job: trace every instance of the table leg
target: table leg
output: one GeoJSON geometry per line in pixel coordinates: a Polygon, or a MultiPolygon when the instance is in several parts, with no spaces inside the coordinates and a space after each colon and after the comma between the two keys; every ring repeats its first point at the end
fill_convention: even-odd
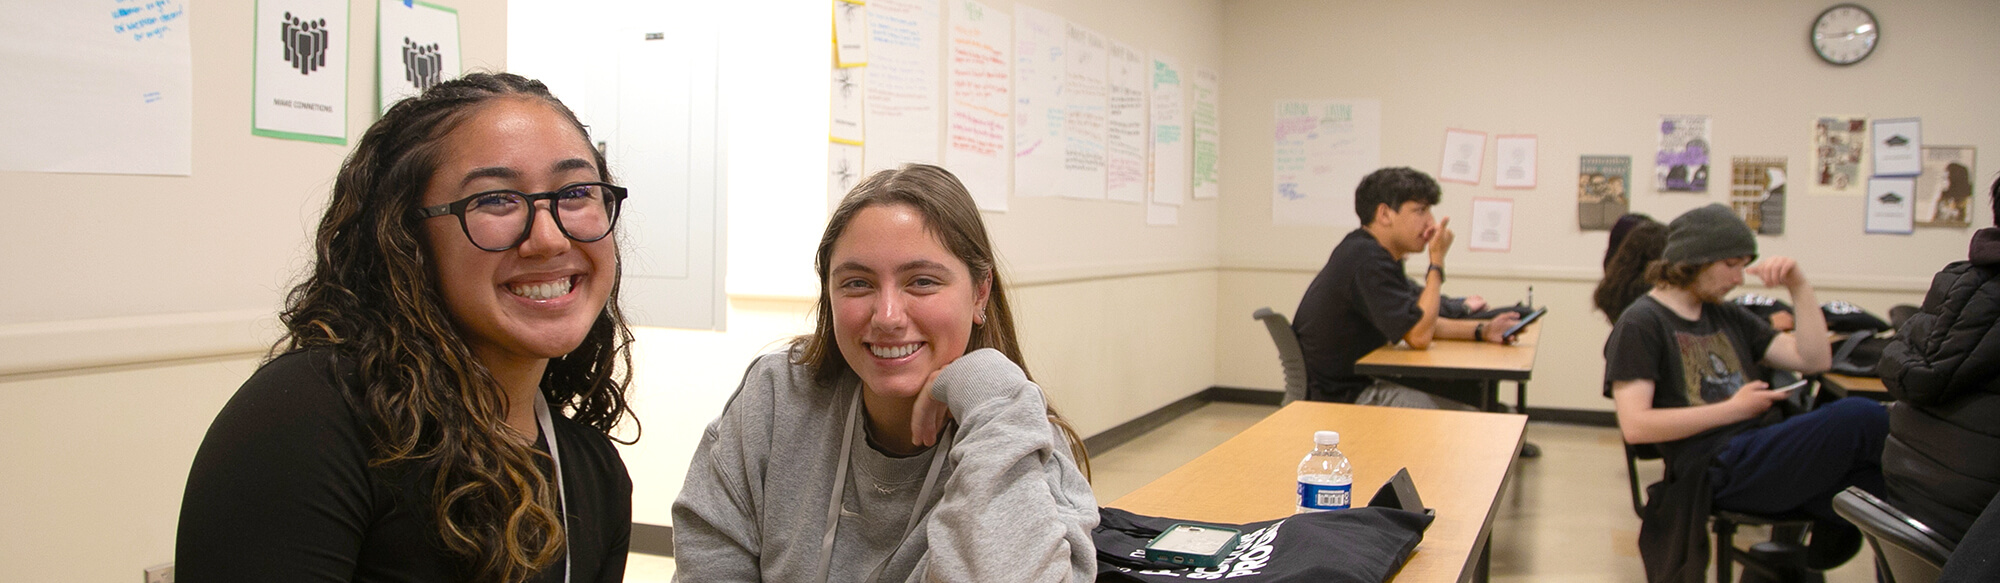
{"type": "Polygon", "coordinates": [[[1490,535],[1482,546],[1479,558],[1472,579],[1473,583],[1488,583],[1490,575],[1491,541],[1490,535]]]}
{"type": "MultiPolygon", "coordinates": [[[[1516,412],[1523,415],[1528,415],[1525,404],[1526,381],[1517,381],[1517,399],[1515,407],[1516,412]]],[[[1524,442],[1520,455],[1523,458],[1536,458],[1540,457],[1541,453],[1539,446],[1531,442],[1524,442]]]]}

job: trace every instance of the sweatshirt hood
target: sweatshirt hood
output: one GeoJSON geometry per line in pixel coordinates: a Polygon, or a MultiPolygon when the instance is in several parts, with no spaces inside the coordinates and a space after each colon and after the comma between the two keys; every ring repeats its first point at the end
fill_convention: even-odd
{"type": "Polygon", "coordinates": [[[1971,241],[1968,258],[1972,264],[1983,266],[1992,266],[2000,263],[2000,227],[1988,227],[1976,231],[1971,241]]]}

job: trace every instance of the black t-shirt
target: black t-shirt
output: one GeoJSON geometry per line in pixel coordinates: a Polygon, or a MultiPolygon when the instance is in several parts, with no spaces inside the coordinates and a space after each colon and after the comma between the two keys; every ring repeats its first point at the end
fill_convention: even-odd
{"type": "MultiPolygon", "coordinates": [[[[1778,333],[1770,324],[1739,305],[1703,303],[1699,321],[1687,321],[1649,295],[1642,296],[1620,315],[1604,347],[1606,361],[1603,394],[1611,398],[1613,382],[1629,380],[1653,380],[1653,408],[1674,408],[1727,401],[1743,384],[1765,378],[1766,371],[1759,362],[1778,333]]],[[[1753,420],[1724,428],[1720,433],[1733,434],[1743,425],[1753,425],[1761,421],[1753,420]]]]}
{"type": "MultiPolygon", "coordinates": [[[[462,581],[460,566],[444,551],[432,514],[429,477],[400,467],[370,467],[369,430],[342,392],[358,381],[351,368],[338,364],[330,349],[315,349],[285,354],[264,365],[237,392],[214,420],[192,464],[181,509],[176,550],[176,572],[188,581],[386,582],[462,581]]],[[[619,455],[602,433],[557,414],[552,420],[559,444],[569,532],[572,582],[621,582],[628,551],[631,517],[631,482],[619,455]]],[[[562,583],[561,559],[529,581],[562,583]]],[[[546,452],[546,438],[536,445],[546,452]]]]}
{"type": "Polygon", "coordinates": [[[1354,364],[1367,353],[1403,336],[1423,318],[1417,302],[1422,290],[1405,276],[1403,263],[1392,256],[1366,229],[1355,229],[1334,248],[1327,263],[1307,289],[1296,311],[1292,325],[1300,344],[1308,374],[1308,400],[1353,402],[1360,391],[1371,384],[1371,378],[1354,373],[1354,364]]]}

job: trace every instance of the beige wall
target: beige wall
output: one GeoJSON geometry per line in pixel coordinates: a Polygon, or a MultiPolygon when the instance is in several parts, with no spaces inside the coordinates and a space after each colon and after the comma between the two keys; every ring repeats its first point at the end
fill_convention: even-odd
{"type": "MultiPolygon", "coordinates": [[[[1924,143],[1976,146],[1989,157],[2000,148],[2000,119],[1989,105],[2000,71],[1975,65],[2000,52],[2000,8],[1988,1],[1944,0],[1871,4],[1884,30],[1880,47],[1865,63],[1844,69],[1824,65],[1806,47],[1804,31],[1827,2],[1804,0],[1747,3],[1710,0],[1666,3],[1626,0],[1591,3],[1428,1],[1394,3],[1263,0],[1225,3],[1223,124],[1225,131],[1217,381],[1224,386],[1282,387],[1274,348],[1249,311],[1264,305],[1289,315],[1332,247],[1350,228],[1271,225],[1273,103],[1278,99],[1379,98],[1383,104],[1382,163],[1437,172],[1445,128],[1539,135],[1539,189],[1494,190],[1490,161],[1480,186],[1445,184],[1439,215],[1460,217],[1446,292],[1514,302],[1533,284],[1537,303],[1551,306],[1528,399],[1530,406],[1610,410],[1599,392],[1602,342],[1610,327],[1589,304],[1605,243],[1603,232],[1578,232],[1572,184],[1580,154],[1630,154],[1635,176],[1649,176],[1659,113],[1710,114],[1714,129],[1713,180],[1708,194],[1660,194],[1636,179],[1633,209],[1665,220],[1697,205],[1726,201],[1729,156],[1786,155],[1794,177],[1806,172],[1810,120],[1821,113],[1924,118],[1924,143]],[[1508,253],[1470,252],[1462,241],[1472,197],[1500,197],[1514,200],[1513,249],[1508,253]]],[[[1863,235],[1861,198],[1815,195],[1791,188],[1785,236],[1759,237],[1762,254],[1796,256],[1827,299],[1847,299],[1882,314],[1894,303],[1917,303],[1931,272],[1964,254],[1969,230],[1923,228],[1914,235],[1863,235]]],[[[1983,191],[1999,167],[1989,161],[1976,170],[1983,191]]],[[[1982,195],[1975,225],[1993,220],[1982,195]]],[[[1420,272],[1426,259],[1414,256],[1408,267],[1420,272]]]]}

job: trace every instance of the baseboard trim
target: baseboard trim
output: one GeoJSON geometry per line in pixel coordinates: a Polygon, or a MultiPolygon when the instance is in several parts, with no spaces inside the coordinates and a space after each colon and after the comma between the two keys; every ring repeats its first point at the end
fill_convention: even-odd
{"type": "Polygon", "coordinates": [[[631,552],[668,557],[673,557],[673,530],[671,526],[654,525],[634,522],[632,525],[628,548],[631,552]]]}
{"type": "Polygon", "coordinates": [[[1204,397],[1209,391],[1205,390],[1173,402],[1133,419],[1083,439],[1085,448],[1094,455],[1117,447],[1199,408],[1209,401],[1204,397]]]}

